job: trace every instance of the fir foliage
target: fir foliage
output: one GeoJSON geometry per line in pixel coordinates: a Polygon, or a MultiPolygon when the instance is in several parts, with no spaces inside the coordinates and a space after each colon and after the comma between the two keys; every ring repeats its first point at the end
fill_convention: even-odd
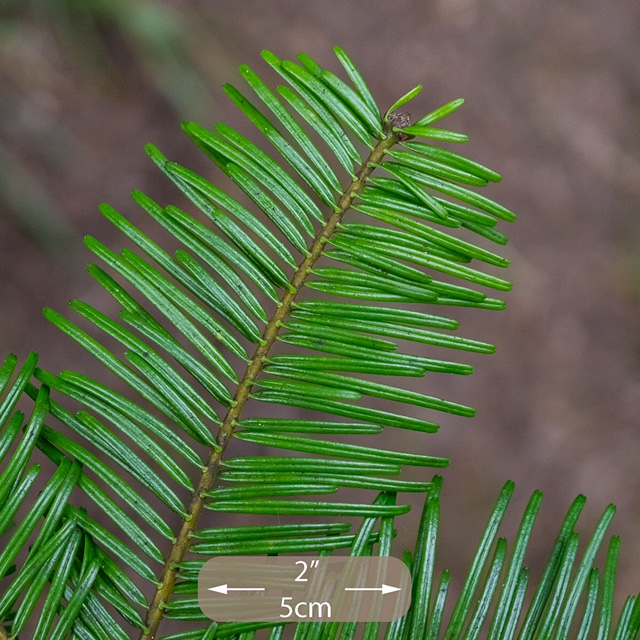
{"type": "Polygon", "coordinates": [[[187,135],[237,189],[227,192],[148,144],[148,156],[192,204],[191,213],[134,191],[135,212],[128,219],[105,203],[100,211],[136,248],[117,252],[92,237],[85,240],[96,261],[87,271],[120,307],[114,316],[75,299],[66,315],[47,308],[44,315],[72,340],[96,357],[110,373],[97,381],[76,371],[51,372],[39,367],[34,353],[21,365],[10,355],[0,370],[0,639],[23,638],[30,627],[34,638],[209,640],[216,638],[348,639],[361,632],[366,640],[506,638],[636,638],[640,624],[640,603],[630,597],[619,616],[613,610],[618,538],[612,537],[602,575],[593,563],[615,509],[606,510],[580,558],[575,526],[585,498],[577,498],[561,527],[539,585],[530,585],[524,557],[542,495],[533,494],[512,543],[498,536],[514,484],[504,485],[459,596],[449,594],[449,572],[435,573],[441,478],[425,469],[422,482],[399,477],[406,466],[445,468],[449,460],[430,453],[428,435],[438,430],[437,412],[472,417],[473,408],[410,389],[407,379],[434,373],[469,375],[463,352],[492,353],[494,346],[458,335],[446,307],[460,306],[499,311],[510,285],[499,273],[509,262],[488,247],[507,243],[496,223],[514,221],[514,213],[477,192],[500,175],[440,145],[465,142],[466,135],[440,128],[440,121],[463,104],[457,99],[412,122],[400,109],[421,92],[417,86],[382,114],[353,61],[338,47],[334,48],[347,80],[323,68],[306,54],[291,62],[264,51],[263,59],[285,82],[274,91],[250,67],[240,66],[241,86],[224,85],[224,92],[262,135],[262,147],[223,123],[209,131],[192,122],[182,125],[187,135]],[[407,616],[391,623],[307,623],[285,626],[262,623],[212,623],[201,613],[196,596],[198,569],[213,555],[349,552],[353,555],[391,555],[396,519],[410,510],[401,494],[424,493],[424,508],[414,551],[403,556],[413,575],[413,601],[407,616]],[[416,431],[412,452],[372,447],[368,437],[395,429],[416,431]],[[147,214],[169,233],[179,248],[170,254],[131,221],[147,214]],[[233,438],[258,446],[261,455],[231,456],[233,438]],[[184,631],[164,636],[163,619],[184,621],[184,631]],[[246,515],[246,526],[223,526],[226,512],[246,515]],[[450,360],[427,356],[427,345],[451,349],[450,360]],[[370,497],[354,503],[345,487],[367,491],[370,497]],[[17,407],[22,396],[34,401],[28,416],[17,407]],[[283,406],[304,409],[306,418],[289,417],[283,406]],[[250,516],[276,516],[267,524],[255,525],[250,516]],[[289,515],[303,518],[303,524],[286,522],[289,515]]]}

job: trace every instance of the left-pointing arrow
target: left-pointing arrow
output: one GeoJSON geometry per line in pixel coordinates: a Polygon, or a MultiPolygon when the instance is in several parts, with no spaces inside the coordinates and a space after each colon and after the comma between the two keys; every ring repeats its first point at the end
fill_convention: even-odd
{"type": "Polygon", "coordinates": [[[227,584],[223,584],[215,587],[208,588],[208,590],[212,591],[226,595],[230,591],[264,591],[266,588],[230,588],[227,584]]]}

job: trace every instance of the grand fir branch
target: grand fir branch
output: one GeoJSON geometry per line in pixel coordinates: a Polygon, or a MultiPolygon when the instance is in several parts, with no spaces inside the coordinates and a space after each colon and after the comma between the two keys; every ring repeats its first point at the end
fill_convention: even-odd
{"type": "Polygon", "coordinates": [[[217,435],[217,448],[211,448],[206,467],[195,489],[185,518],[167,559],[159,585],[148,610],[146,620],[147,629],[140,633],[139,640],[155,640],[158,629],[164,615],[164,608],[174,588],[178,564],[182,562],[188,548],[191,534],[196,528],[205,503],[205,494],[212,490],[218,475],[221,460],[233,434],[234,426],[239,419],[246,403],[249,399],[251,385],[260,372],[276,340],[282,323],[288,316],[296,296],[324,249],[324,245],[331,238],[344,215],[350,209],[352,199],[363,189],[376,164],[382,160],[387,150],[403,138],[403,134],[392,132],[393,123],[385,123],[384,136],[375,146],[353,180],[338,200],[336,207],[321,230],[314,239],[308,254],[294,274],[287,289],[265,329],[260,343],[248,365],[239,385],[231,407],[227,413],[217,435]]]}

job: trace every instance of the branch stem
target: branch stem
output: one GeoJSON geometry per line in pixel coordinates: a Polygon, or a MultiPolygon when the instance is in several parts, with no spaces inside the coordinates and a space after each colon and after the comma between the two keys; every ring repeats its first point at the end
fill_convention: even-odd
{"type": "Polygon", "coordinates": [[[193,493],[187,514],[168,556],[159,585],[147,612],[146,622],[147,630],[140,633],[139,640],[155,640],[159,627],[164,615],[164,608],[174,590],[177,574],[177,565],[181,563],[188,549],[191,535],[196,528],[205,505],[205,495],[212,490],[219,474],[220,463],[233,434],[234,428],[250,396],[250,386],[260,373],[269,354],[276,341],[282,323],[289,314],[297,294],[317,261],[321,257],[325,245],[335,232],[338,225],[351,206],[352,199],[363,189],[376,164],[381,162],[387,150],[399,140],[399,134],[393,132],[391,125],[385,123],[385,137],[379,140],[359,170],[356,177],[342,193],[334,210],[323,227],[316,236],[310,248],[309,253],[296,270],[287,289],[265,329],[262,342],[253,355],[238,386],[233,405],[227,413],[216,437],[219,450],[211,448],[206,466],[193,493]]]}

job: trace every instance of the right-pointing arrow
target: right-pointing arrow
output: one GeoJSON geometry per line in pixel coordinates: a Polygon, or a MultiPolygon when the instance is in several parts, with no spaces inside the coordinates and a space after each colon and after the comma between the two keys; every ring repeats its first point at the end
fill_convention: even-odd
{"type": "Polygon", "coordinates": [[[387,594],[392,592],[401,591],[401,588],[395,587],[388,585],[384,584],[380,587],[374,588],[345,588],[344,591],[381,591],[383,595],[387,594]]]}

